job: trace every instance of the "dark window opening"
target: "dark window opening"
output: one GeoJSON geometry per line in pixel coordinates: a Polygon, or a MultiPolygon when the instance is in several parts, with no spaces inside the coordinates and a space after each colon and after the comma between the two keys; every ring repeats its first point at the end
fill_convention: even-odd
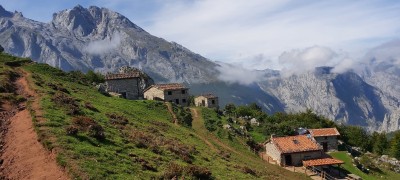
{"type": "Polygon", "coordinates": [[[215,100],[212,100],[212,104],[215,104],[215,100]]]}
{"type": "Polygon", "coordinates": [[[186,103],[186,99],[182,99],[182,103],[186,103]]]}
{"type": "Polygon", "coordinates": [[[168,95],[172,95],[172,91],[168,91],[168,93],[167,91],[168,95]]]}
{"type": "Polygon", "coordinates": [[[183,95],[184,94],[186,93],[186,90],[183,90],[181,91],[183,95]]]}
{"type": "Polygon", "coordinates": [[[179,104],[179,99],[175,99],[176,104],[179,104]]]}
{"type": "Polygon", "coordinates": [[[202,100],[202,106],[205,106],[205,100],[202,100]]]}
{"type": "Polygon", "coordinates": [[[326,135],[324,138],[325,139],[327,139],[326,135]]]}
{"type": "Polygon", "coordinates": [[[327,152],[328,150],[328,143],[327,142],[323,142],[322,144],[324,152],[327,152]]]}

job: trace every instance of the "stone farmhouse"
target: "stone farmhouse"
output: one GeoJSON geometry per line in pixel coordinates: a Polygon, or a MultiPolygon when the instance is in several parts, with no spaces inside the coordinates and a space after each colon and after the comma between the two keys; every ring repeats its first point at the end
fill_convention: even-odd
{"type": "Polygon", "coordinates": [[[270,157],[282,166],[295,166],[302,165],[306,167],[320,167],[332,165],[339,165],[343,164],[343,161],[331,158],[329,155],[325,154],[326,151],[331,150],[337,150],[337,146],[338,142],[337,137],[340,135],[336,128],[323,128],[321,129],[310,129],[308,130],[304,129],[304,134],[294,136],[278,137],[272,137],[265,143],[266,153],[270,157]]]}
{"type": "Polygon", "coordinates": [[[330,151],[337,151],[338,149],[338,136],[340,136],[340,134],[336,128],[322,128],[320,129],[309,129],[310,134],[323,148],[323,149],[325,152],[330,151]]]}
{"type": "Polygon", "coordinates": [[[138,69],[130,67],[121,67],[118,73],[107,73],[105,76],[105,88],[106,92],[110,92],[120,94],[124,98],[132,100],[143,99],[143,95],[144,89],[153,84],[154,84],[153,80],[146,74],[138,69]]]}
{"type": "Polygon", "coordinates": [[[321,146],[316,142],[308,135],[298,135],[296,136],[276,137],[272,137],[265,145],[266,149],[266,153],[274,160],[278,163],[283,166],[302,165],[302,160],[314,159],[322,157],[324,153],[321,146]]]}
{"type": "Polygon", "coordinates": [[[135,100],[133,99],[138,99],[140,98],[138,81],[139,75],[138,73],[127,73],[121,74],[123,73],[119,74],[106,74],[105,78],[106,84],[106,90],[107,92],[111,92],[121,94],[123,98],[130,99],[135,100]]]}
{"type": "Polygon", "coordinates": [[[202,95],[198,96],[194,99],[196,107],[197,106],[199,106],[211,108],[219,108],[219,104],[218,97],[212,94],[204,94],[206,95],[202,95]]]}
{"type": "Polygon", "coordinates": [[[144,95],[145,99],[150,100],[158,100],[168,102],[172,102],[176,104],[184,106],[188,106],[189,104],[189,91],[188,93],[189,88],[186,87],[182,84],[177,83],[173,83],[171,84],[158,84],[152,85],[146,89],[144,91],[144,95]]]}

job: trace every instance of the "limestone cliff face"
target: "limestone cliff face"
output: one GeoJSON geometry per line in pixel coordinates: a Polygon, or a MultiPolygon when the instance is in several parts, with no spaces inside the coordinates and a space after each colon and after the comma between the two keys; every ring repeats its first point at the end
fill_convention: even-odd
{"type": "Polygon", "coordinates": [[[43,62],[67,71],[74,70],[80,70],[85,71],[92,69],[103,72],[115,71],[122,66],[131,66],[140,68],[159,81],[169,81],[193,83],[215,81],[215,68],[216,64],[199,55],[192,52],[177,43],[173,43],[168,42],[163,39],[153,36],[142,29],[123,16],[117,13],[104,8],[100,8],[92,6],[86,9],[78,5],[72,9],[68,9],[54,14],[52,22],[46,23],[37,22],[24,17],[19,13],[12,13],[0,8],[0,44],[4,45],[7,53],[8,52],[18,56],[31,57],[34,61],[43,62]]]}
{"type": "MultiPolygon", "coordinates": [[[[310,109],[335,121],[362,126],[372,130],[394,131],[400,128],[400,56],[388,57],[381,57],[382,52],[400,52],[400,42],[377,48],[366,57],[367,63],[362,71],[341,73],[332,73],[330,67],[322,67],[303,74],[283,78],[278,70],[264,70],[265,76],[258,81],[250,85],[243,85],[224,82],[218,79],[219,75],[218,65],[174,42],[168,42],[163,39],[153,36],[120,14],[104,8],[93,7],[85,8],[78,6],[54,14],[51,22],[45,23],[34,21],[24,17],[20,12],[11,13],[0,6],[0,43],[8,53],[19,56],[29,57],[36,61],[46,63],[67,71],[74,70],[86,71],[90,69],[102,72],[116,72],[121,66],[129,66],[139,68],[145,72],[157,82],[183,82],[189,84],[191,94],[199,94],[211,92],[216,93],[219,97],[221,108],[227,103],[245,104],[255,102],[263,107],[265,111],[271,113],[279,111],[296,112],[310,109]]],[[[232,72],[236,71],[232,66],[232,72]]]]}
{"type": "Polygon", "coordinates": [[[398,129],[399,107],[398,99],[383,91],[378,86],[374,86],[368,83],[360,76],[356,73],[352,71],[340,74],[329,72],[333,68],[327,67],[322,67],[300,75],[293,75],[287,78],[281,77],[277,75],[273,78],[270,77],[259,83],[260,87],[267,93],[271,94],[279,99],[279,101],[283,104],[286,111],[293,112],[303,111],[307,109],[311,109],[315,112],[338,122],[348,124],[364,126],[370,130],[392,131],[398,129]]]}

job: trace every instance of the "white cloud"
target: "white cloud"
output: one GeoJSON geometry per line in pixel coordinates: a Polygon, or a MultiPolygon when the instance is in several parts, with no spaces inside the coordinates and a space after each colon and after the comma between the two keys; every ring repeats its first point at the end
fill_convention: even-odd
{"type": "Polygon", "coordinates": [[[221,80],[230,83],[236,83],[244,85],[249,85],[255,82],[262,80],[265,74],[261,71],[252,70],[244,68],[245,67],[230,64],[222,63],[218,63],[221,65],[217,67],[217,69],[220,73],[218,77],[221,80]]]}
{"type": "Polygon", "coordinates": [[[400,40],[395,40],[388,42],[381,45],[377,47],[372,49],[368,54],[367,52],[366,58],[371,59],[369,60],[374,59],[371,63],[377,64],[384,61],[389,62],[393,65],[399,67],[400,67],[400,40]]]}
{"type": "Polygon", "coordinates": [[[151,33],[169,40],[178,42],[192,50],[214,60],[229,62],[235,62],[240,60],[244,57],[253,57],[259,54],[263,54],[276,61],[278,56],[286,50],[290,49],[310,47],[316,44],[331,47],[335,49],[345,49],[351,53],[379,44],[391,38],[399,36],[400,22],[400,7],[398,3],[393,3],[377,1],[315,1],[301,2],[292,0],[274,1],[254,0],[250,1],[244,0],[238,0],[233,3],[229,0],[204,0],[200,1],[167,1],[161,10],[154,15],[153,24],[145,28],[151,33]]]}
{"type": "Polygon", "coordinates": [[[119,33],[115,33],[110,37],[106,37],[105,39],[93,41],[88,44],[84,49],[87,53],[97,55],[99,55],[107,53],[119,47],[121,43],[121,36],[119,33]]]}
{"type": "Polygon", "coordinates": [[[308,48],[302,49],[296,49],[282,53],[279,57],[279,62],[282,69],[282,75],[286,77],[295,74],[301,74],[307,71],[313,70],[315,67],[319,67],[324,66],[334,67],[332,72],[341,73],[353,69],[356,64],[359,62],[353,59],[354,58],[349,57],[348,53],[341,51],[336,52],[328,47],[318,46],[313,46],[308,48]]]}

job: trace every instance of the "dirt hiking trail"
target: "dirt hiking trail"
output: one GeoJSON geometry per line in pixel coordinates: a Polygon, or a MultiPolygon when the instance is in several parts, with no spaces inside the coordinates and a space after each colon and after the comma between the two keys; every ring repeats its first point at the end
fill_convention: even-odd
{"type": "MultiPolygon", "coordinates": [[[[70,179],[63,171],[57,164],[55,159],[56,155],[46,150],[38,140],[38,138],[33,125],[31,113],[25,108],[26,102],[19,105],[17,113],[8,120],[9,124],[7,127],[7,132],[4,138],[4,147],[1,156],[3,163],[0,169],[3,177],[7,179],[40,179],[59,180],[70,179]]],[[[39,107],[39,102],[38,95],[31,89],[29,87],[27,79],[28,73],[22,72],[20,78],[15,83],[18,90],[17,93],[28,99],[33,100],[32,104],[32,108],[36,113],[41,115],[39,107]]]]}

